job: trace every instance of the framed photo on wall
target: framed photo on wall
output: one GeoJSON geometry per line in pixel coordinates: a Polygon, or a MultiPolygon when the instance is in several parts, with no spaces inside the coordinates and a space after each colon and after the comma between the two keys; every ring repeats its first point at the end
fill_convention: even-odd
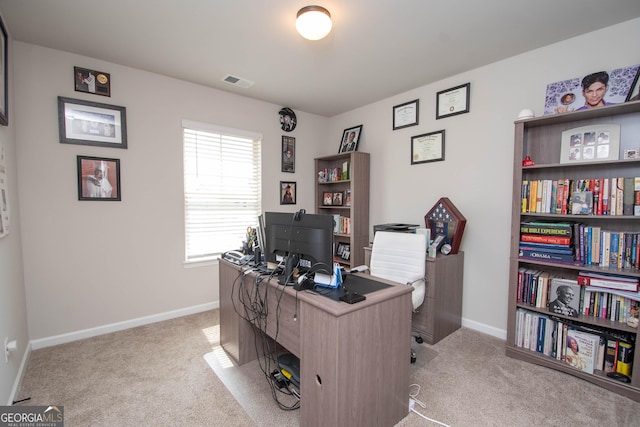
{"type": "Polygon", "coordinates": [[[8,35],[4,23],[0,17],[0,92],[0,125],[8,126],[8,67],[8,35]]]}
{"type": "Polygon", "coordinates": [[[78,67],[74,67],[74,85],[76,91],[88,93],[110,97],[110,74],[104,72],[78,67]]]}
{"type": "Polygon", "coordinates": [[[439,119],[470,112],[470,82],[462,85],[441,91],[437,93],[436,104],[436,119],[439,119]]]}
{"type": "Polygon", "coordinates": [[[123,107],[63,97],[58,97],[58,114],[60,143],[87,145],[127,149],[126,118],[126,109],[123,107]]]}
{"type": "Polygon", "coordinates": [[[296,204],[296,182],[282,181],[280,183],[280,205],[296,204]]]}
{"type": "Polygon", "coordinates": [[[282,159],[281,172],[295,173],[295,138],[287,136],[282,136],[282,159]]]}
{"type": "Polygon", "coordinates": [[[393,130],[396,130],[412,126],[418,125],[419,117],[419,100],[417,99],[393,107],[393,130]]]}
{"type": "Polygon", "coordinates": [[[82,156],[77,156],[77,171],[78,193],[78,199],[82,201],[90,200],[101,201],[121,201],[120,180],[120,159],[82,156]]]}

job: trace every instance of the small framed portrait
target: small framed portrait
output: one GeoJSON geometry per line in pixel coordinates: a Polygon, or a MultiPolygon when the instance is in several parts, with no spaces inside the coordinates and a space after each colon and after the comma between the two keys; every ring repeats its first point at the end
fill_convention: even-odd
{"type": "Polygon", "coordinates": [[[339,153],[349,152],[353,151],[357,151],[357,149],[360,137],[362,131],[363,125],[359,125],[354,127],[350,128],[344,130],[342,138],[339,147],[339,153]]]}
{"type": "Polygon", "coordinates": [[[63,97],[58,97],[58,114],[60,143],[87,145],[127,149],[126,118],[126,109],[123,107],[63,97]]]}
{"type": "Polygon", "coordinates": [[[75,91],[88,93],[110,97],[110,74],[104,72],[78,67],[74,67],[74,71],[75,91]]]}
{"type": "Polygon", "coordinates": [[[283,205],[296,204],[296,182],[282,181],[280,183],[280,204],[283,205]]]}
{"type": "Polygon", "coordinates": [[[324,206],[329,206],[333,205],[333,193],[331,192],[323,192],[323,196],[322,203],[324,206]]]}
{"type": "Polygon", "coordinates": [[[341,192],[334,192],[333,194],[332,201],[332,205],[337,206],[342,206],[343,204],[343,193],[341,192]]]}
{"type": "Polygon", "coordinates": [[[99,201],[121,201],[120,166],[120,160],[118,159],[97,157],[77,156],[78,199],[82,201],[92,200],[99,201]]]}
{"type": "Polygon", "coordinates": [[[640,147],[636,147],[634,148],[629,148],[624,150],[624,159],[636,159],[640,158],[640,147]]]}
{"type": "Polygon", "coordinates": [[[282,136],[282,159],[281,170],[282,172],[293,173],[295,172],[295,137],[282,136]]]}

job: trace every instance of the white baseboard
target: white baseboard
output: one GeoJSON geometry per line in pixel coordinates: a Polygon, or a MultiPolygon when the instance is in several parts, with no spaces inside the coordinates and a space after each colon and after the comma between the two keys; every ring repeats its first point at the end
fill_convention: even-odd
{"type": "Polygon", "coordinates": [[[32,349],[35,350],[101,335],[153,323],[219,308],[219,301],[204,304],[152,315],[97,327],[35,340],[31,340],[30,344],[32,349]]]}
{"type": "Polygon", "coordinates": [[[506,330],[499,329],[488,325],[473,321],[463,318],[461,324],[465,327],[490,335],[503,340],[506,340],[506,330]]]}

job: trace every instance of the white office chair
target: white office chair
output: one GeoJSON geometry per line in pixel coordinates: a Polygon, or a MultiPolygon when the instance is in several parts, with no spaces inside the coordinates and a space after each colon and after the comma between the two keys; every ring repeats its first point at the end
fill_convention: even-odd
{"type": "MultiPolygon", "coordinates": [[[[354,269],[360,271],[368,269],[371,275],[392,281],[412,286],[412,303],[413,311],[417,310],[423,303],[426,291],[425,263],[426,259],[427,243],[425,234],[400,233],[379,231],[375,233],[369,266],[361,266],[354,269]]],[[[415,362],[415,353],[411,348],[411,363],[415,362]]],[[[421,337],[416,337],[416,342],[422,342],[421,337]]]]}

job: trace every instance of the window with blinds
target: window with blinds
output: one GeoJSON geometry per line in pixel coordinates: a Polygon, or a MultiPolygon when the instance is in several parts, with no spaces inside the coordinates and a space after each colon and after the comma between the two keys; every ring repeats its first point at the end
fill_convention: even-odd
{"type": "Polygon", "coordinates": [[[261,146],[262,136],[254,133],[183,120],[185,224],[185,262],[197,262],[215,259],[222,253],[229,250],[239,250],[246,235],[247,227],[256,225],[258,217],[261,213],[261,146]]]}

